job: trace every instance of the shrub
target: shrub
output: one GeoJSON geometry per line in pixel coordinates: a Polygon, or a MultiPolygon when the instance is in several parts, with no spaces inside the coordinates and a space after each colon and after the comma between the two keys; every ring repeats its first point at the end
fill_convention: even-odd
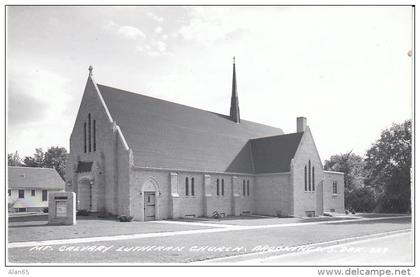
{"type": "Polygon", "coordinates": [[[104,210],[102,210],[98,213],[98,217],[101,218],[108,218],[112,215],[111,214],[104,210]]]}
{"type": "Polygon", "coordinates": [[[44,213],[48,213],[48,208],[44,208],[43,211],[44,213]]]}
{"type": "Polygon", "coordinates": [[[133,218],[132,216],[122,215],[117,218],[121,221],[119,222],[130,222],[134,219],[133,218]]]}
{"type": "Polygon", "coordinates": [[[76,214],[78,216],[86,216],[90,215],[90,211],[89,211],[82,209],[83,210],[78,210],[76,214]]]}
{"type": "Polygon", "coordinates": [[[217,219],[221,218],[221,216],[219,212],[218,211],[214,211],[212,215],[213,218],[217,219]]]}

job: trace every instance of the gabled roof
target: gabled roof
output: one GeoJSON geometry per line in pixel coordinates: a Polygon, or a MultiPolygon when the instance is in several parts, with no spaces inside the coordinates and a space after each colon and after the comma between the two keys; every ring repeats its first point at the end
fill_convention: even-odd
{"type": "Polygon", "coordinates": [[[265,173],[286,172],[290,171],[290,163],[294,156],[304,133],[300,132],[298,133],[294,133],[283,135],[260,138],[251,140],[252,153],[254,162],[255,173],[265,173]]]}
{"type": "Polygon", "coordinates": [[[283,134],[281,129],[245,120],[235,124],[228,116],[211,112],[118,89],[98,84],[98,88],[112,117],[120,127],[129,146],[133,151],[134,162],[135,166],[192,170],[226,172],[247,173],[254,173],[251,145],[248,140],[252,139],[283,134]]]}
{"type": "Polygon", "coordinates": [[[8,189],[14,188],[18,189],[19,188],[34,188],[56,190],[64,190],[65,184],[63,180],[54,168],[46,168],[28,167],[8,166],[8,189]]]}

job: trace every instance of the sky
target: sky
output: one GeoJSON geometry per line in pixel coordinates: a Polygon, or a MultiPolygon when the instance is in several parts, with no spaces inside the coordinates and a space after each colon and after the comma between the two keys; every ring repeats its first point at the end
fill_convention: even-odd
{"type": "Polygon", "coordinates": [[[333,155],[351,151],[362,156],[380,136],[381,130],[390,127],[393,122],[401,122],[412,117],[412,57],[408,54],[412,48],[412,7],[285,7],[159,7],[155,6],[123,7],[8,7],[6,14],[7,153],[18,152],[21,157],[34,154],[36,148],[46,149],[51,146],[63,146],[69,149],[69,140],[87,80],[89,64],[93,66],[94,79],[99,83],[223,114],[229,114],[232,76],[232,56],[236,57],[237,81],[241,118],[281,128],[286,133],[296,132],[296,118],[304,115],[307,119],[323,161],[333,155]]]}

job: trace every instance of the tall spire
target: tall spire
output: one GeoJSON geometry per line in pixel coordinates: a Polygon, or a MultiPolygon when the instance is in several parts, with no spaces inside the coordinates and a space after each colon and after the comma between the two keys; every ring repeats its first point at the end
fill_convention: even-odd
{"type": "Polygon", "coordinates": [[[235,58],[234,56],[233,59],[233,71],[232,90],[231,103],[230,112],[230,116],[231,120],[237,123],[240,123],[240,118],[239,105],[237,88],[236,77],[235,58]]]}

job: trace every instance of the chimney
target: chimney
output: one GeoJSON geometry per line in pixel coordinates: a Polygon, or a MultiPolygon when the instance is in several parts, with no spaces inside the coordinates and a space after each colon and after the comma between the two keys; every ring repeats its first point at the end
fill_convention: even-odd
{"type": "Polygon", "coordinates": [[[297,132],[304,132],[306,128],[307,124],[307,120],[306,117],[298,117],[297,120],[297,132]]]}

